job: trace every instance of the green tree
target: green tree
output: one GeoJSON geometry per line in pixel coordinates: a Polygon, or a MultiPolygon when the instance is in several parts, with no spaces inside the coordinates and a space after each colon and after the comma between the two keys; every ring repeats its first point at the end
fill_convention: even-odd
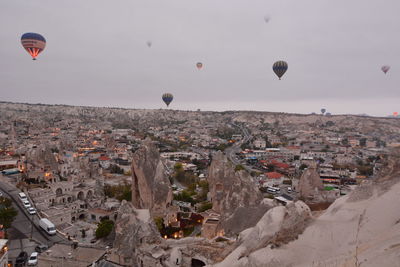
{"type": "Polygon", "coordinates": [[[174,200],[187,202],[192,203],[192,204],[196,202],[193,198],[191,192],[188,191],[188,190],[184,190],[180,193],[176,194],[174,194],[174,200]]]}
{"type": "Polygon", "coordinates": [[[158,217],[154,218],[154,221],[159,231],[160,233],[164,227],[163,220],[163,218],[161,217],[158,217]]]}
{"type": "Polygon", "coordinates": [[[124,200],[131,201],[132,199],[132,192],[131,185],[126,183],[125,184],[112,186],[113,185],[105,185],[104,188],[104,192],[107,197],[114,198],[118,199],[120,201],[124,200]]]}
{"type": "Polygon", "coordinates": [[[114,222],[110,220],[104,220],[99,223],[97,228],[95,232],[95,235],[98,239],[107,237],[111,232],[114,226],[114,222]]]}
{"type": "Polygon", "coordinates": [[[211,202],[204,202],[206,203],[202,203],[198,209],[198,212],[203,212],[212,208],[212,206],[213,206],[211,202]]]}
{"type": "Polygon", "coordinates": [[[10,228],[13,221],[17,215],[18,213],[16,209],[12,206],[12,201],[9,199],[4,197],[0,197],[0,224],[6,229],[10,228]]]}

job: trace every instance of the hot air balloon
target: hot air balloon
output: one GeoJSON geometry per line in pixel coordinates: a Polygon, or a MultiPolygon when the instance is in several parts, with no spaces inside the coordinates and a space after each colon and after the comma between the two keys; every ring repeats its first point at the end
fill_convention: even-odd
{"type": "Polygon", "coordinates": [[[322,107],[321,112],[323,115],[326,111],[326,109],[324,108],[323,109],[322,107]]]}
{"type": "Polygon", "coordinates": [[[200,62],[196,63],[196,65],[197,69],[201,70],[203,68],[203,64],[200,62]]]}
{"type": "Polygon", "coordinates": [[[164,93],[162,96],[162,100],[164,101],[167,106],[168,107],[170,103],[171,103],[173,99],[173,95],[169,93],[164,93]]]}
{"type": "Polygon", "coordinates": [[[147,41],[146,43],[149,48],[152,46],[152,42],[151,41],[147,41]]]}
{"type": "Polygon", "coordinates": [[[44,49],[46,45],[46,41],[44,37],[42,35],[35,33],[26,33],[22,35],[21,39],[21,43],[27,52],[31,55],[33,60],[36,60],[36,58],[44,49]]]}
{"type": "Polygon", "coordinates": [[[267,24],[269,22],[270,18],[269,16],[264,16],[264,20],[267,24]]]}
{"type": "Polygon", "coordinates": [[[397,117],[398,116],[398,112],[393,112],[393,116],[397,117]]]}
{"type": "Polygon", "coordinates": [[[385,74],[390,70],[390,66],[386,65],[385,65],[381,67],[381,69],[385,74]]]}
{"type": "Polygon", "coordinates": [[[284,75],[288,68],[288,64],[284,61],[278,61],[273,64],[273,70],[275,73],[279,78],[280,81],[282,79],[280,78],[284,75]]]}

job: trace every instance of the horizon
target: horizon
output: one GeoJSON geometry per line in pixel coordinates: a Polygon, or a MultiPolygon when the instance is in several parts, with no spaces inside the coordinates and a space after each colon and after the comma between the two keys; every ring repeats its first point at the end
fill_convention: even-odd
{"type": "MultiPolygon", "coordinates": [[[[301,113],[281,111],[256,110],[246,110],[242,109],[236,110],[232,109],[228,110],[215,110],[193,109],[178,109],[170,107],[148,108],[123,107],[113,106],[101,106],[79,105],[64,104],[50,103],[36,103],[20,102],[4,101],[0,101],[0,104],[4,103],[5,104],[28,105],[32,105],[33,106],[37,105],[48,106],[72,107],[83,108],[99,108],[112,109],[135,110],[147,110],[156,111],[161,110],[170,111],[193,112],[213,112],[217,113],[232,112],[243,112],[266,113],[275,113],[287,115],[302,115],[300,116],[316,115],[318,116],[323,114],[317,112],[305,113],[301,113]]],[[[355,116],[376,118],[395,119],[400,118],[391,114],[384,116],[377,116],[364,113],[357,114],[347,113],[340,113],[336,114],[332,114],[328,115],[329,116],[355,116]]],[[[326,116],[326,114],[322,116],[326,116]]]]}
{"type": "Polygon", "coordinates": [[[324,109],[333,114],[369,114],[373,116],[386,116],[400,111],[400,97],[398,93],[400,58],[398,28],[400,18],[396,12],[400,7],[397,0],[388,0],[383,4],[377,0],[365,0],[324,2],[313,0],[279,2],[258,0],[247,3],[237,0],[189,2],[182,0],[167,2],[160,0],[142,2],[111,2],[106,0],[70,1],[64,3],[42,0],[33,3],[17,0],[0,2],[0,23],[6,26],[1,35],[0,89],[3,100],[12,102],[57,103],[81,106],[111,106],[154,109],[162,107],[161,95],[167,91],[175,96],[171,105],[178,109],[203,110],[252,110],[306,114],[324,109]],[[20,43],[21,34],[32,31],[42,34],[48,43],[36,61],[32,61],[20,43]],[[272,64],[279,60],[287,61],[289,68],[280,81],[272,70],[272,64]],[[383,64],[391,67],[387,74],[381,71],[383,64]],[[200,71],[196,66],[199,61],[203,64],[200,71]]]}

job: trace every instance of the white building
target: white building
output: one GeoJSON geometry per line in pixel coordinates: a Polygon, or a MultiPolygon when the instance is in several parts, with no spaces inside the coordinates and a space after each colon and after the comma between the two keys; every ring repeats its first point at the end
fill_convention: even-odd
{"type": "Polygon", "coordinates": [[[266,147],[266,141],[261,139],[256,139],[258,140],[255,140],[253,144],[255,148],[260,149],[265,149],[266,147]]]}

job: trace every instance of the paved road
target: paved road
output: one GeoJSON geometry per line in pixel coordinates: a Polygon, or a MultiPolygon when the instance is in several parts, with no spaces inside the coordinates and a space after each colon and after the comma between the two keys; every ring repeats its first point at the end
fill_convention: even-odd
{"type": "Polygon", "coordinates": [[[257,171],[257,170],[250,167],[245,164],[241,163],[236,155],[237,152],[238,154],[241,150],[241,145],[248,142],[253,138],[245,127],[234,124],[231,124],[235,127],[239,128],[242,132],[243,136],[242,140],[239,141],[235,143],[230,147],[228,147],[225,151],[225,153],[232,163],[235,165],[241,164],[248,172],[257,171]]]}
{"type": "Polygon", "coordinates": [[[18,255],[21,250],[25,250],[29,253],[33,251],[34,246],[39,243],[48,245],[49,247],[56,243],[69,243],[65,238],[58,234],[54,236],[50,236],[39,227],[39,219],[38,215],[29,215],[19,199],[18,194],[21,191],[6,181],[10,178],[0,174],[0,189],[4,196],[10,198],[13,202],[13,206],[19,212],[12,224],[12,228],[9,230],[10,234],[9,238],[10,240],[10,259],[12,259],[18,255]],[[32,236],[32,242],[30,240],[32,236]]]}

